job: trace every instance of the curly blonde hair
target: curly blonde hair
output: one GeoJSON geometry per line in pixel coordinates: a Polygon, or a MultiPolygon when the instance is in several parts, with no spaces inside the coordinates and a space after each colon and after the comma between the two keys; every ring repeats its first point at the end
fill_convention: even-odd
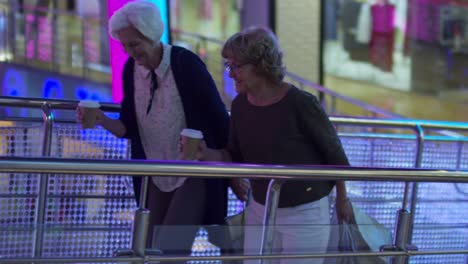
{"type": "Polygon", "coordinates": [[[286,69],[283,63],[283,53],[279,44],[279,42],[274,33],[265,28],[253,27],[237,33],[233,35],[227,40],[223,46],[221,54],[226,59],[232,59],[241,64],[247,64],[247,63],[255,65],[258,72],[267,78],[274,82],[281,82],[284,77],[286,69]]]}

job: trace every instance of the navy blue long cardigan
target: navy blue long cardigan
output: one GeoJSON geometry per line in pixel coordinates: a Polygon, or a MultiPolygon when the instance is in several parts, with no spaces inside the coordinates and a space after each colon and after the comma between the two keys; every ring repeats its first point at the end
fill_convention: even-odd
{"type": "MultiPolygon", "coordinates": [[[[193,129],[201,130],[204,134],[204,138],[208,147],[218,149],[224,148],[227,144],[229,127],[229,116],[217,90],[216,86],[204,63],[193,52],[181,47],[173,46],[171,53],[171,67],[174,77],[181,99],[184,111],[187,127],[193,129]]],[[[129,58],[124,66],[123,77],[123,86],[124,96],[121,105],[120,119],[124,124],[126,128],[126,133],[123,137],[131,140],[131,149],[132,159],[146,159],[139,135],[136,120],[134,94],[134,58],[129,58]]],[[[227,213],[227,193],[228,181],[225,179],[207,179],[207,199],[205,220],[204,225],[214,225],[223,224],[227,213]]],[[[137,201],[140,193],[141,178],[137,177],[133,177],[134,188],[137,201]]]]}

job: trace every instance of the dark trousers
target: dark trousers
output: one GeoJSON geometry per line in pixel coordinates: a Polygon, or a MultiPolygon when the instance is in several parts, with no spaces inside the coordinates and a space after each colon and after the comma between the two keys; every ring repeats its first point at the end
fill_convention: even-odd
{"type": "MultiPolygon", "coordinates": [[[[187,179],[183,185],[174,191],[170,192],[162,192],[150,179],[148,190],[147,208],[151,211],[150,216],[150,224],[148,238],[150,247],[162,250],[165,256],[186,256],[190,255],[193,242],[196,234],[203,222],[206,208],[206,184],[204,179],[187,179]]],[[[180,264],[185,262],[176,262],[180,264]]]]}

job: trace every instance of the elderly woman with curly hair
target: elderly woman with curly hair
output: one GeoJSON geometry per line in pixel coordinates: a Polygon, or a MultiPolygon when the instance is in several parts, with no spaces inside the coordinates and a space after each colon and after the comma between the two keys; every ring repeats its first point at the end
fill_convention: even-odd
{"type": "MultiPolygon", "coordinates": [[[[234,81],[238,95],[232,103],[230,129],[228,147],[224,150],[215,150],[202,146],[198,154],[201,160],[217,160],[256,164],[323,165],[349,165],[348,161],[336,132],[328,117],[314,96],[299,89],[284,81],[285,69],[282,59],[282,53],[277,39],[273,33],[268,30],[260,28],[252,28],[233,35],[227,40],[222,49],[222,55],[226,61],[225,65],[234,81]]],[[[316,252],[325,252],[328,244],[330,229],[329,194],[336,185],[337,197],[336,204],[338,216],[341,220],[348,220],[351,215],[344,182],[337,182],[328,180],[318,181],[298,181],[286,181],[281,191],[277,215],[274,240],[274,252],[284,254],[302,254],[316,252]]],[[[240,200],[250,199],[246,213],[244,254],[258,254],[260,245],[264,208],[269,180],[250,180],[252,197],[247,197],[246,186],[242,180],[232,188],[240,200]]],[[[294,260],[288,259],[279,263],[323,263],[323,259],[294,260]]],[[[249,260],[243,263],[255,263],[249,260]]]]}
{"type": "MultiPolygon", "coordinates": [[[[192,52],[183,48],[165,44],[160,41],[164,28],[158,8],[149,1],[133,1],[128,3],[114,13],[109,22],[109,32],[113,39],[119,41],[129,57],[122,72],[124,97],[121,106],[120,119],[112,119],[99,111],[98,120],[99,124],[118,137],[131,139],[132,159],[165,160],[177,160],[179,156],[178,146],[180,133],[185,127],[202,131],[207,145],[214,149],[224,148],[227,142],[229,125],[229,116],[217,90],[216,86],[204,63],[192,52]]],[[[209,179],[174,177],[152,177],[148,189],[147,207],[151,210],[150,221],[150,240],[153,234],[153,227],[157,226],[152,244],[167,254],[190,254],[193,241],[199,226],[223,224],[227,211],[227,181],[220,179],[209,179]]],[[[134,177],[135,195],[139,197],[141,182],[138,177],[134,177]]],[[[78,107],[77,114],[78,123],[82,121],[82,113],[78,107]]]]}

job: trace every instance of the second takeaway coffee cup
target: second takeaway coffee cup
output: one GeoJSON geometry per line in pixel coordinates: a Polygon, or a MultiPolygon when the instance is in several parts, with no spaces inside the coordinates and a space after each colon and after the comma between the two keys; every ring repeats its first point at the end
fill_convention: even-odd
{"type": "Polygon", "coordinates": [[[82,100],[84,101],[80,101],[79,106],[81,109],[83,115],[82,126],[83,129],[90,128],[94,128],[95,126],[97,115],[98,110],[100,106],[99,102],[88,100],[82,100]]]}
{"type": "Polygon", "coordinates": [[[181,133],[181,143],[183,147],[183,155],[184,159],[189,160],[195,160],[198,149],[200,143],[203,138],[203,134],[202,132],[198,130],[188,129],[183,129],[181,133]]]}

